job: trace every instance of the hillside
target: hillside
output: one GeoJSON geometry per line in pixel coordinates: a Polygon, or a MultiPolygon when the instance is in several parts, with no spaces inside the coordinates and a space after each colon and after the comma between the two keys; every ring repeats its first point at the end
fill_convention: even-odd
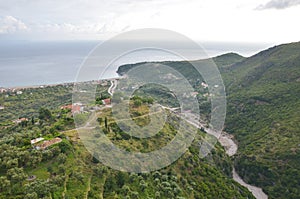
{"type": "MultiPolygon", "coordinates": [[[[106,167],[90,154],[83,144],[74,126],[74,118],[70,108],[61,108],[69,104],[72,90],[72,85],[59,85],[36,88],[30,88],[14,90],[8,90],[0,94],[1,103],[5,108],[0,111],[0,198],[44,199],[55,198],[172,198],[178,199],[183,198],[254,198],[248,190],[232,180],[231,173],[233,163],[225,153],[223,148],[219,145],[207,159],[199,159],[199,147],[198,142],[203,138],[203,133],[199,131],[193,144],[182,157],[169,166],[154,172],[143,174],[121,172],[106,167]],[[38,149],[41,143],[48,143],[53,140],[61,141],[42,149],[38,149]],[[36,145],[30,142],[35,138],[45,139],[36,145]]],[[[98,105],[102,109],[97,112],[99,125],[95,129],[101,128],[114,144],[129,151],[137,151],[146,152],[163,146],[172,138],[176,132],[171,124],[167,123],[155,137],[149,140],[132,138],[121,130],[111,116],[111,109],[97,103],[104,97],[107,97],[107,89],[110,83],[105,81],[98,85],[95,103],[84,107],[84,112],[76,115],[75,119],[85,119],[93,112],[89,109],[98,105]]],[[[147,113],[148,106],[144,104],[133,108],[132,112],[135,122],[147,123],[147,114],[146,121],[139,115],[147,113]]],[[[99,139],[99,133],[94,135],[93,139],[99,139]]]]}
{"type": "Polygon", "coordinates": [[[228,110],[226,124],[226,131],[234,134],[239,143],[239,153],[236,159],[236,163],[239,174],[248,182],[255,184],[264,188],[265,192],[269,194],[270,198],[298,198],[300,194],[300,138],[299,134],[300,130],[300,42],[272,47],[229,67],[222,73],[227,86],[228,102],[228,110]]]}
{"type": "MultiPolygon", "coordinates": [[[[227,104],[226,131],[233,134],[239,145],[239,149],[238,154],[235,158],[236,169],[246,182],[256,185],[263,188],[270,198],[299,198],[300,190],[300,105],[300,42],[297,42],[273,47],[248,58],[244,58],[233,53],[227,54],[213,58],[221,73],[226,88],[227,100],[227,104]]],[[[162,62],[182,73],[199,93],[198,98],[201,110],[206,115],[210,115],[206,110],[209,106],[209,101],[203,103],[198,84],[203,80],[197,77],[195,70],[186,62],[162,62]]],[[[118,71],[123,73],[136,65],[126,65],[120,67],[118,71]]],[[[209,60],[198,60],[204,63],[209,60]]]]}
{"type": "MultiPolygon", "coordinates": [[[[198,94],[196,96],[199,102],[199,107],[201,111],[202,118],[208,118],[210,114],[210,106],[211,108],[210,100],[208,96],[208,89],[203,87],[201,84],[204,80],[204,79],[195,68],[193,64],[198,67],[202,67],[201,71],[207,65],[211,66],[214,62],[217,67],[218,67],[220,71],[227,70],[225,69],[233,64],[243,61],[244,57],[235,53],[229,53],[222,55],[209,59],[190,61],[173,61],[153,62],[148,63],[154,64],[159,64],[171,67],[180,73],[185,78],[198,94]]],[[[144,92],[145,94],[150,93],[153,97],[157,96],[157,99],[160,103],[165,104],[165,101],[168,101],[168,105],[171,106],[178,107],[177,101],[173,98],[171,94],[167,95],[168,91],[164,88],[160,88],[156,86],[156,87],[151,89],[149,88],[143,88],[148,92],[144,92]]],[[[135,67],[142,66],[145,64],[149,64],[146,62],[141,62],[143,63],[129,64],[123,65],[118,68],[117,73],[122,76],[126,73],[131,69],[135,67]]]]}

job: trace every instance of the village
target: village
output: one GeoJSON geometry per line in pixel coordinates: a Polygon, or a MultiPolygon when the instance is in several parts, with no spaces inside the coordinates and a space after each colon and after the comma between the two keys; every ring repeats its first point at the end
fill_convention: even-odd
{"type": "MultiPolygon", "coordinates": [[[[97,103],[93,106],[88,106],[80,102],[77,102],[70,104],[63,105],[58,108],[61,110],[69,111],[73,114],[72,115],[76,114],[93,112],[105,107],[111,107],[111,98],[103,98],[105,99],[101,99],[100,104],[99,102],[97,103]]],[[[30,141],[32,147],[37,150],[45,150],[53,145],[57,144],[61,142],[62,142],[62,138],[58,137],[45,139],[44,137],[38,137],[31,140],[30,141]]],[[[29,121],[29,118],[27,118],[23,117],[13,121],[16,124],[21,124],[29,121]]],[[[105,86],[107,85],[107,81],[102,81],[100,85],[105,86]]],[[[107,91],[112,92],[111,88],[112,89],[114,88],[114,84],[113,83],[107,91]]]]}
{"type": "MultiPolygon", "coordinates": [[[[89,113],[100,110],[105,107],[110,108],[111,106],[111,97],[109,97],[105,98],[102,98],[96,102],[94,106],[88,106],[81,102],[73,102],[72,104],[68,104],[60,106],[60,110],[65,110],[69,111],[73,114],[89,113]]],[[[34,149],[39,150],[44,150],[48,148],[53,145],[60,143],[62,140],[61,138],[57,137],[45,139],[44,137],[38,137],[31,140],[30,141],[31,144],[34,149]]],[[[112,96],[113,93],[117,85],[117,80],[119,79],[113,79],[111,80],[92,82],[94,84],[101,84],[101,86],[107,86],[109,81],[110,81],[110,86],[107,91],[108,91],[109,95],[112,96]]],[[[1,88],[0,91],[2,93],[9,93],[15,95],[22,95],[23,93],[22,89],[20,88],[1,88]]],[[[22,124],[26,123],[30,121],[30,118],[22,117],[12,121],[14,122],[12,123],[18,124],[22,124]]],[[[208,84],[204,82],[201,82],[200,86],[204,89],[208,89],[208,84]]],[[[199,94],[198,92],[189,93],[186,97],[190,96],[195,97],[199,94]]],[[[0,110],[3,110],[5,107],[0,104],[0,110]]],[[[38,88],[42,89],[45,87],[43,86],[38,86],[38,88]]],[[[68,84],[64,84],[62,85],[70,86],[69,82],[68,84]]],[[[208,95],[207,93],[204,93],[204,97],[208,95]]],[[[216,85],[213,87],[217,87],[216,85]]],[[[80,91],[83,92],[85,91],[80,91]]]]}

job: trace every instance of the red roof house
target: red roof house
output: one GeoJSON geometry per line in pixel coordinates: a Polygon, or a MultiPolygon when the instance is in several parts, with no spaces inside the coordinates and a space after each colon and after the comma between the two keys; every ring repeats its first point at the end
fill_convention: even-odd
{"type": "Polygon", "coordinates": [[[102,100],[103,104],[106,105],[110,105],[111,103],[111,99],[109,98],[102,100]]]}

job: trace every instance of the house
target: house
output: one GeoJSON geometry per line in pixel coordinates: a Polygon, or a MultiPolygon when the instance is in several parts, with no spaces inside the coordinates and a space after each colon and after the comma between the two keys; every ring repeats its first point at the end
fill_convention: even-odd
{"type": "Polygon", "coordinates": [[[110,105],[111,103],[111,99],[109,98],[102,100],[102,103],[105,105],[110,105]]]}
{"type": "Polygon", "coordinates": [[[191,95],[192,97],[196,97],[198,94],[198,92],[191,92],[191,95]]]}
{"type": "Polygon", "coordinates": [[[72,108],[72,113],[78,113],[83,111],[83,107],[82,107],[78,105],[73,105],[72,108]]]}
{"type": "Polygon", "coordinates": [[[30,141],[32,145],[37,143],[45,139],[41,137],[40,138],[36,138],[30,141]]]}
{"type": "Polygon", "coordinates": [[[81,112],[83,111],[83,107],[82,104],[76,103],[75,102],[72,106],[72,104],[59,107],[64,110],[65,110],[67,109],[72,111],[72,113],[76,113],[81,112]]]}
{"type": "Polygon", "coordinates": [[[0,88],[0,93],[4,93],[8,91],[7,90],[3,88],[0,88]]]}
{"type": "Polygon", "coordinates": [[[72,105],[64,105],[66,106],[62,106],[59,108],[65,110],[68,109],[72,109],[72,105]]]}
{"type": "Polygon", "coordinates": [[[53,145],[61,142],[62,140],[62,139],[58,137],[56,138],[55,138],[51,140],[44,141],[44,142],[36,146],[36,149],[41,150],[39,149],[44,150],[53,145]]]}
{"type": "Polygon", "coordinates": [[[203,88],[208,88],[208,84],[207,84],[204,82],[202,82],[201,85],[203,88]]]}
{"type": "Polygon", "coordinates": [[[108,85],[108,81],[104,81],[99,85],[103,86],[107,86],[108,85]]]}
{"type": "Polygon", "coordinates": [[[28,118],[20,118],[16,120],[13,121],[18,124],[22,122],[28,121],[28,118]]]}
{"type": "Polygon", "coordinates": [[[20,95],[24,92],[21,91],[17,91],[16,94],[18,95],[20,95]]]}

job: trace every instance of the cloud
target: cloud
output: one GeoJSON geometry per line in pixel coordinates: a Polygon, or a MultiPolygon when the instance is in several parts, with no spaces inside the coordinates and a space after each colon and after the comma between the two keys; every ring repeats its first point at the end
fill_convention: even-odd
{"type": "Polygon", "coordinates": [[[23,22],[17,19],[12,16],[6,16],[1,18],[0,19],[0,34],[6,34],[15,33],[19,31],[24,31],[22,32],[30,30],[29,29],[23,22]]]}
{"type": "Polygon", "coordinates": [[[262,4],[257,7],[256,10],[274,9],[285,9],[290,7],[299,5],[300,4],[300,0],[272,0],[268,2],[267,3],[262,5],[262,4]]]}
{"type": "Polygon", "coordinates": [[[42,33],[46,33],[50,34],[55,33],[61,33],[82,34],[97,34],[112,33],[119,32],[127,30],[130,26],[123,25],[117,26],[113,23],[87,23],[83,24],[63,23],[48,23],[46,24],[35,24],[32,28],[37,32],[42,33]]]}

